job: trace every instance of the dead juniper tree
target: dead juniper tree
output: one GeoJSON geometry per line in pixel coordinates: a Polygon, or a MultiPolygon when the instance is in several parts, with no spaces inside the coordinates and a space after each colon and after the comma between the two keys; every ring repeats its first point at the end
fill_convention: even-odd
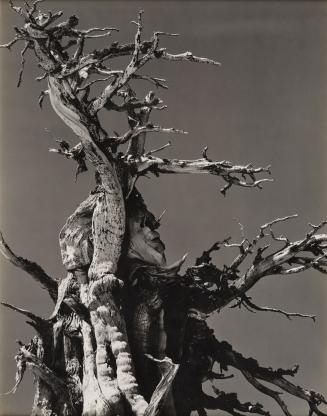
{"type": "Polygon", "coordinates": [[[259,227],[257,235],[235,243],[229,238],[218,241],[196,259],[194,266],[181,273],[181,267],[185,258],[170,266],[166,265],[165,248],[157,231],[161,221],[150,212],[135,185],[139,177],[152,174],[203,173],[216,175],[225,182],[221,190],[224,196],[231,186],[260,188],[267,178],[258,178],[262,174],[270,174],[269,167],[240,166],[226,161],[213,161],[208,158],[206,147],[198,160],[161,159],[157,154],[168,145],[152,150],[146,148],[147,133],[187,133],[172,127],[163,127],[150,122],[151,113],[165,108],[160,98],[151,90],[143,97],[137,97],[133,84],[143,80],[158,88],[167,88],[165,80],[142,72],[144,66],[151,60],[186,61],[219,65],[215,60],[195,56],[190,52],[171,54],[160,43],[163,37],[177,34],[156,31],[148,41],[142,38],[142,10],[137,17],[134,41],[129,44],[111,43],[105,48],[86,53],[84,47],[89,38],[109,37],[116,29],[108,27],[78,30],[78,18],[74,15],[60,22],[63,12],[42,12],[38,8],[42,0],[36,0],[32,5],[16,6],[10,1],[10,7],[23,18],[23,26],[15,28],[14,39],[1,47],[9,49],[17,43],[23,42],[18,86],[22,80],[26,50],[33,50],[47,86],[40,96],[40,106],[47,95],[55,112],[77,137],[80,143],[72,147],[67,141],[58,140],[58,148],[50,150],[77,162],[77,176],[91,165],[95,169],[96,186],[66,221],[60,233],[60,247],[67,276],[61,280],[51,277],[37,264],[15,254],[1,235],[0,250],[10,262],[26,271],[46,289],[54,303],[53,313],[47,320],[7,303],[2,304],[28,317],[37,334],[27,345],[22,343],[16,356],[17,366],[16,383],[11,391],[15,392],[27,367],[32,371],[37,380],[32,415],[105,415],[110,416],[173,415],[186,416],[195,410],[201,416],[206,415],[206,409],[218,409],[232,415],[256,414],[269,415],[260,403],[242,403],[235,393],[224,393],[224,380],[230,377],[228,368],[236,368],[254,388],[275,400],[285,415],[290,416],[291,412],[282,398],[284,392],[307,401],[309,415],[324,415],[319,406],[327,403],[322,395],[290,382],[298,370],[297,365],[290,369],[275,369],[263,367],[253,358],[246,358],[226,342],[218,340],[206,323],[206,317],[229,306],[281,313],[287,316],[315,317],[266,307],[259,307],[247,293],[257,282],[268,276],[297,273],[310,268],[326,273],[327,235],[318,233],[327,222],[312,226],[302,239],[295,241],[275,234],[273,225],[290,220],[293,216],[278,218],[259,227]],[[127,117],[129,128],[123,135],[104,130],[99,120],[100,111],[123,112],[127,117]],[[211,252],[235,247],[239,253],[230,264],[220,268],[212,263],[211,252]],[[113,69],[114,57],[129,56],[128,66],[120,70],[113,69]],[[215,396],[205,393],[201,384],[210,380],[215,396]],[[105,85],[100,94],[94,94],[92,87],[97,83],[105,85]],[[220,364],[221,373],[213,371],[214,363],[220,364]]]}

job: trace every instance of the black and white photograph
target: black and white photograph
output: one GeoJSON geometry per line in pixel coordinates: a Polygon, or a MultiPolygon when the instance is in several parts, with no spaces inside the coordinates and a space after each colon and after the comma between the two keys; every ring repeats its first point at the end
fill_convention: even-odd
{"type": "Polygon", "coordinates": [[[0,0],[1,163],[0,170],[0,416],[327,416],[327,191],[327,3],[323,1],[240,0],[236,1],[104,0],[0,0]]]}

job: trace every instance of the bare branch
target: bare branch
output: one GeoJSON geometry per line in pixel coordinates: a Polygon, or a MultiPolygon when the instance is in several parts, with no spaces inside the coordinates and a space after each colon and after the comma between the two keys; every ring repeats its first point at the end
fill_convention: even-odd
{"type": "MultiPolygon", "coordinates": [[[[224,245],[226,247],[237,247],[240,249],[240,253],[233,261],[228,268],[236,272],[237,269],[247,257],[249,255],[253,254],[254,248],[261,239],[265,237],[270,234],[265,234],[265,229],[269,228],[271,237],[277,241],[284,241],[284,239],[276,238],[273,233],[271,227],[275,224],[286,221],[293,218],[297,218],[297,214],[288,216],[282,218],[278,218],[272,221],[261,226],[259,234],[250,242],[243,234],[243,241],[238,244],[230,244],[228,240],[224,245]]],[[[262,255],[264,251],[268,249],[270,246],[269,244],[258,248],[256,256],[254,260],[254,264],[256,264],[262,259],[262,255]]],[[[244,233],[244,230],[241,232],[244,233]]]]}
{"type": "Polygon", "coordinates": [[[81,152],[83,149],[82,144],[80,143],[71,148],[70,148],[67,142],[63,140],[59,139],[55,140],[59,143],[60,147],[57,149],[53,148],[49,148],[48,151],[53,153],[57,153],[66,157],[70,159],[74,159],[75,158],[77,153],[81,152]],[[68,146],[66,146],[66,142],[67,144],[68,146]]]}
{"type": "MultiPolygon", "coordinates": [[[[320,245],[327,241],[327,235],[313,235],[289,244],[284,248],[273,254],[269,255],[261,260],[256,264],[251,266],[247,272],[239,279],[235,283],[234,288],[243,290],[245,286],[249,289],[251,287],[262,277],[268,274],[277,274],[286,273],[288,272],[281,267],[291,261],[293,257],[304,251],[314,252],[316,250],[321,251],[320,245]]],[[[319,265],[319,261],[325,256],[321,257],[318,257],[311,263],[319,265]]],[[[302,266],[297,269],[297,272],[305,269],[306,267],[302,266]]]]}
{"type": "Polygon", "coordinates": [[[88,170],[86,163],[86,157],[84,149],[82,144],[80,143],[71,148],[70,148],[69,144],[65,141],[60,139],[55,139],[59,144],[59,149],[52,148],[48,148],[49,152],[59,154],[64,156],[68,159],[72,159],[77,162],[77,167],[75,177],[76,182],[78,175],[88,170]]]}
{"type": "Polygon", "coordinates": [[[36,325],[41,326],[48,326],[48,323],[42,318],[38,316],[27,310],[22,309],[15,306],[6,302],[0,302],[0,304],[19,313],[24,315],[31,319],[36,325]]]}
{"type": "MultiPolygon", "coordinates": [[[[117,43],[113,43],[110,48],[108,48],[101,50],[97,50],[92,53],[85,56],[80,59],[78,63],[70,68],[66,68],[58,78],[65,78],[70,76],[83,69],[91,66],[98,65],[107,60],[123,56],[128,56],[132,54],[135,48],[134,42],[126,45],[120,45],[117,43]]],[[[144,51],[148,50],[151,42],[147,41],[142,43],[141,50],[144,51]]]]}
{"type": "MultiPolygon", "coordinates": [[[[229,267],[231,271],[236,271],[238,268],[246,258],[249,255],[253,253],[252,249],[253,245],[254,244],[248,241],[250,240],[244,239],[243,240],[239,245],[236,246],[240,249],[240,254],[233,260],[229,267]]],[[[231,244],[226,244],[223,246],[227,247],[231,247],[233,245],[231,244]]],[[[259,252],[262,253],[262,251],[259,252]]]]}
{"type": "Polygon", "coordinates": [[[32,371],[36,376],[41,378],[45,383],[51,387],[57,398],[71,404],[71,400],[67,387],[66,381],[62,379],[58,376],[49,368],[42,362],[24,346],[20,347],[20,352],[22,356],[22,360],[26,361],[26,364],[32,371]]]}
{"type": "MultiPolygon", "coordinates": [[[[222,273],[221,287],[218,287],[216,307],[220,308],[225,306],[232,300],[239,298],[243,299],[243,295],[259,280],[265,276],[278,274],[283,275],[289,275],[313,268],[323,273],[327,273],[327,256],[325,252],[326,248],[327,234],[315,234],[326,224],[326,220],[312,229],[303,240],[291,242],[285,237],[275,237],[272,227],[273,225],[297,217],[295,215],[285,217],[276,219],[260,227],[260,232],[252,241],[245,239],[240,243],[231,243],[230,240],[224,241],[223,247],[238,247],[241,253],[234,259],[230,265],[225,267],[222,273]],[[279,243],[282,242],[284,246],[271,254],[262,254],[270,247],[270,243],[262,247],[258,247],[252,263],[246,271],[242,274],[238,269],[241,263],[248,257],[253,254],[256,246],[261,240],[268,237],[279,243]],[[269,232],[265,232],[268,228],[269,232]]],[[[288,316],[301,316],[315,318],[311,315],[292,314],[288,316]]],[[[268,309],[275,312],[285,313],[274,308],[268,309]]],[[[242,303],[246,306],[251,307],[248,303],[242,303]]]]}
{"type": "Polygon", "coordinates": [[[87,39],[90,39],[107,37],[111,36],[111,31],[101,34],[95,35],[87,35],[83,36],[87,39]]]}
{"type": "Polygon", "coordinates": [[[65,278],[61,280],[60,284],[58,286],[58,295],[56,303],[54,310],[48,319],[49,320],[51,320],[56,317],[63,302],[70,286],[73,278],[73,274],[72,273],[68,273],[68,274],[65,278]]]}
{"type": "Polygon", "coordinates": [[[119,29],[112,27],[106,27],[102,28],[96,27],[95,28],[91,28],[86,30],[81,30],[80,32],[85,35],[87,35],[97,31],[103,31],[101,32],[108,31],[115,31],[119,32],[119,29]]]}
{"type": "Polygon", "coordinates": [[[258,414],[268,416],[271,414],[269,412],[264,410],[262,405],[258,403],[254,404],[249,402],[245,403],[241,403],[238,399],[236,393],[226,393],[219,390],[213,385],[212,387],[217,397],[213,397],[203,393],[199,399],[199,407],[202,407],[206,409],[220,409],[225,411],[234,416],[239,416],[243,415],[243,412],[247,414],[258,414]],[[241,410],[242,414],[237,412],[241,410]]]}
{"type": "Polygon", "coordinates": [[[38,101],[38,102],[41,109],[43,108],[43,102],[45,97],[49,95],[48,91],[46,90],[43,91],[42,90],[39,96],[38,101]]]}
{"type": "Polygon", "coordinates": [[[209,264],[211,260],[211,256],[210,255],[212,252],[220,250],[220,248],[226,244],[230,241],[230,237],[229,237],[225,239],[226,240],[216,242],[207,250],[204,251],[200,257],[196,259],[196,261],[195,265],[198,266],[202,264],[209,264]]]}
{"type": "MultiPolygon", "coordinates": [[[[145,106],[141,108],[137,115],[134,109],[128,108],[129,122],[130,127],[133,129],[135,121],[136,119],[137,127],[146,126],[148,123],[151,111],[153,106],[161,102],[155,95],[151,90],[146,96],[144,100],[145,106]]],[[[142,132],[137,136],[132,139],[129,143],[127,154],[133,155],[134,157],[138,157],[144,153],[146,136],[146,132],[142,132]]]]}
{"type": "Polygon", "coordinates": [[[8,260],[13,264],[18,267],[30,274],[42,287],[48,291],[51,298],[55,301],[57,297],[57,288],[58,286],[57,281],[52,278],[36,263],[23,258],[14,254],[10,248],[5,241],[1,233],[0,234],[0,251],[4,257],[8,260]]]}
{"type": "Polygon", "coordinates": [[[163,50],[158,53],[159,57],[166,60],[175,61],[187,61],[201,63],[205,63],[218,66],[221,66],[221,63],[217,61],[207,58],[202,57],[194,56],[192,52],[186,52],[179,54],[171,54],[163,50]]]}
{"type": "Polygon", "coordinates": [[[23,17],[26,17],[26,15],[22,8],[23,7],[18,7],[14,6],[13,1],[11,0],[9,0],[9,4],[12,9],[18,14],[23,17]]]}
{"type": "MultiPolygon", "coordinates": [[[[85,56],[74,66],[70,68],[65,70],[61,75],[61,77],[65,77],[70,76],[84,68],[92,65],[96,65],[106,61],[106,60],[111,59],[122,56],[127,56],[132,55],[135,49],[135,43],[125,44],[127,45],[121,45],[117,43],[113,43],[110,48],[106,48],[102,50],[97,50],[92,53],[85,56]]],[[[220,65],[220,63],[210,59],[205,58],[193,57],[194,58],[189,57],[184,54],[176,55],[166,54],[164,50],[160,50],[154,53],[152,52],[154,57],[177,61],[185,60],[192,61],[200,63],[209,63],[216,65],[220,65]]],[[[141,53],[148,54],[153,48],[153,39],[150,41],[143,41],[140,46],[141,53]]]]}
{"type": "Polygon", "coordinates": [[[48,76],[47,72],[44,73],[44,74],[40,76],[35,78],[35,80],[39,82],[43,80],[48,76]]]}
{"type": "Polygon", "coordinates": [[[130,163],[134,163],[139,174],[150,173],[158,174],[163,173],[202,174],[210,174],[222,177],[228,184],[220,191],[225,195],[227,188],[229,188],[233,185],[244,187],[261,187],[261,184],[265,182],[271,182],[273,179],[266,179],[256,180],[255,175],[262,173],[270,173],[270,166],[256,168],[251,165],[244,166],[238,165],[233,165],[229,162],[224,161],[218,162],[211,161],[206,158],[191,160],[163,159],[151,156],[144,155],[135,161],[131,160],[130,163]],[[234,175],[240,175],[240,178],[234,175]],[[243,179],[247,176],[247,180],[243,179]]]}
{"type": "MultiPolygon", "coordinates": [[[[144,80],[149,82],[157,87],[160,87],[164,89],[168,89],[168,86],[165,84],[166,80],[162,78],[153,77],[146,75],[136,74],[132,74],[131,79],[139,79],[144,80]]],[[[104,66],[97,66],[94,71],[97,73],[104,75],[108,75],[112,77],[116,77],[119,75],[123,74],[123,70],[111,70],[107,69],[106,70],[104,66]]]]}
{"type": "Polygon", "coordinates": [[[146,117],[144,117],[144,113],[149,113],[153,109],[158,109],[160,110],[166,108],[166,106],[157,107],[159,106],[157,105],[162,103],[161,99],[154,96],[154,98],[150,100],[147,98],[149,94],[153,94],[151,90],[144,100],[139,100],[135,97],[131,97],[126,93],[122,91],[116,94],[125,98],[125,102],[122,104],[117,104],[112,101],[108,101],[105,105],[106,110],[112,110],[120,112],[127,112],[130,118],[134,120],[133,126],[137,125],[141,126],[143,122],[146,123],[146,117]],[[139,109],[140,113],[136,115],[135,110],[139,109]]]}
{"type": "Polygon", "coordinates": [[[99,38],[106,37],[110,36],[112,31],[119,31],[119,29],[110,27],[106,27],[102,28],[93,28],[86,30],[77,31],[78,34],[81,34],[84,39],[99,38]],[[105,33],[95,35],[91,35],[91,33],[96,32],[96,31],[105,32],[105,33]]]}
{"type": "Polygon", "coordinates": [[[242,305],[252,312],[256,310],[274,312],[283,314],[289,318],[293,316],[304,317],[315,319],[315,315],[304,314],[293,312],[288,312],[275,308],[261,307],[249,302],[245,295],[261,278],[271,275],[290,275],[311,268],[327,274],[327,255],[325,254],[327,238],[326,234],[316,234],[326,222],[324,221],[307,234],[305,238],[295,242],[291,242],[287,239],[279,239],[285,246],[270,254],[264,255],[270,244],[257,248],[255,254],[255,248],[259,241],[265,238],[273,238],[271,232],[265,233],[264,229],[271,228],[272,224],[283,222],[295,217],[295,215],[277,219],[262,226],[258,235],[251,241],[245,238],[239,243],[231,243],[229,238],[215,244],[196,261],[196,266],[187,269],[185,276],[187,279],[181,284],[186,286],[186,290],[190,291],[190,300],[192,307],[205,313],[211,313],[215,310],[220,310],[232,301],[237,300],[235,306],[242,305]],[[225,265],[221,271],[211,263],[210,253],[222,247],[232,247],[240,249],[240,254],[236,256],[229,266],[225,265]],[[243,273],[238,269],[242,262],[251,255],[255,256],[247,270],[243,273]]]}
{"type": "Polygon", "coordinates": [[[143,10],[139,10],[138,17],[138,21],[136,22],[133,21],[131,22],[137,25],[137,31],[135,35],[135,41],[134,39],[135,46],[131,63],[128,65],[136,65],[137,61],[138,61],[141,47],[141,36],[143,28],[142,23],[142,15],[144,11],[143,10]]]}
{"type": "Polygon", "coordinates": [[[292,416],[288,409],[288,408],[285,403],[280,397],[280,392],[275,391],[269,388],[262,384],[246,370],[242,370],[242,373],[248,382],[254,386],[257,390],[273,398],[278,404],[282,410],[285,416],[292,416]]]}
{"type": "Polygon", "coordinates": [[[260,232],[258,236],[255,238],[258,240],[263,237],[265,236],[265,231],[268,227],[271,231],[271,227],[275,224],[287,221],[298,217],[298,214],[295,214],[287,216],[280,218],[278,218],[261,226],[260,228],[260,232]]]}
{"type": "MultiPolygon", "coordinates": [[[[105,88],[100,97],[99,97],[93,101],[91,110],[94,114],[107,105],[107,102],[131,79],[138,70],[150,60],[154,58],[162,58],[172,60],[184,60],[201,63],[208,63],[216,65],[220,65],[221,64],[213,60],[194,56],[191,52],[185,52],[184,54],[176,55],[169,54],[163,49],[158,49],[159,43],[159,37],[163,35],[172,36],[177,36],[177,34],[162,32],[155,32],[150,40],[147,44],[148,48],[144,51],[144,44],[141,40],[142,26],[142,21],[141,19],[143,11],[139,11],[138,22],[134,22],[137,26],[137,31],[135,35],[134,46],[132,53],[132,59],[123,72],[110,84],[105,88]]],[[[151,81],[161,86],[161,81],[156,80],[153,78],[143,78],[151,81]]]]}
{"type": "Polygon", "coordinates": [[[33,15],[37,10],[37,5],[42,2],[46,0],[34,0],[31,7],[30,6],[29,12],[29,16],[33,15]]]}
{"type": "Polygon", "coordinates": [[[316,315],[315,315],[296,313],[284,311],[280,309],[269,307],[265,307],[259,306],[255,304],[251,301],[251,298],[244,295],[239,301],[237,301],[235,305],[231,306],[231,308],[234,308],[243,304],[244,304],[251,309],[250,310],[266,312],[272,312],[281,314],[285,316],[286,316],[286,318],[290,319],[293,317],[311,318],[314,322],[316,318],[316,315]]]}
{"type": "Polygon", "coordinates": [[[102,93],[100,97],[94,100],[92,104],[92,112],[96,113],[98,111],[106,105],[106,104],[116,92],[124,86],[135,72],[138,70],[141,65],[140,56],[142,44],[141,42],[142,24],[142,15],[143,11],[140,9],[138,16],[138,21],[134,22],[137,26],[137,31],[135,35],[134,45],[134,49],[131,60],[121,75],[120,75],[110,84],[105,89],[102,93]]]}
{"type": "MultiPolygon", "coordinates": [[[[206,338],[204,338],[203,343],[211,348],[217,362],[223,364],[224,368],[231,366],[238,369],[253,386],[263,393],[274,398],[282,409],[285,415],[290,416],[290,413],[287,407],[280,397],[281,393],[271,389],[257,381],[259,380],[272,384],[280,388],[282,391],[306,401],[315,414],[320,415],[325,414],[318,409],[319,404],[326,403],[325,399],[322,395],[311,390],[310,391],[292,383],[285,379],[285,376],[292,377],[297,373],[299,366],[297,365],[290,369],[273,369],[260,366],[257,361],[252,358],[245,358],[239,353],[233,350],[232,346],[225,342],[219,342],[207,328],[206,333],[206,338]]],[[[196,323],[205,326],[206,324],[196,323]]]]}
{"type": "MultiPolygon", "coordinates": [[[[288,377],[295,377],[300,366],[296,365],[289,369],[265,367],[261,366],[254,358],[246,358],[225,341],[220,342],[216,338],[213,332],[205,321],[200,319],[190,318],[186,330],[185,336],[188,342],[184,352],[185,358],[191,367],[191,369],[193,364],[197,369],[203,363],[211,363],[209,365],[201,367],[201,383],[196,387],[190,391],[190,395],[187,399],[192,402],[202,391],[202,383],[212,371],[212,367],[215,362],[219,364],[222,371],[228,371],[230,367],[235,368],[240,371],[247,381],[255,387],[260,392],[273,398],[281,408],[285,415],[291,416],[291,413],[287,406],[281,398],[282,393],[287,393],[306,401],[314,414],[321,416],[325,413],[318,409],[320,405],[326,403],[325,399],[322,395],[311,390],[308,390],[292,383],[285,378],[288,377]],[[272,388],[274,386],[278,387],[279,391],[272,388]]],[[[214,398],[206,398],[208,401],[207,405],[201,407],[210,408],[223,408],[214,403],[214,398]],[[213,407],[206,407],[211,404],[213,407]]],[[[235,410],[245,411],[238,407],[234,407],[235,410]]],[[[224,393],[217,391],[218,394],[217,401],[220,393],[223,397],[224,393]]],[[[231,409],[225,408],[232,414],[231,409]]],[[[197,380],[193,380],[194,387],[197,380]]]]}
{"type": "Polygon", "coordinates": [[[161,151],[165,149],[166,148],[171,146],[171,142],[169,141],[168,143],[156,149],[151,150],[145,153],[145,156],[149,156],[153,154],[161,151]]]}
{"type": "MultiPolygon", "coordinates": [[[[26,365],[25,361],[21,359],[22,355],[23,354],[19,353],[15,356],[16,363],[16,367],[15,384],[9,391],[3,394],[4,395],[15,394],[17,390],[17,389],[21,382],[23,378],[24,374],[26,370],[26,365]]],[[[1,397],[3,395],[1,394],[0,394],[1,397]]]]}
{"type": "Polygon", "coordinates": [[[179,364],[173,363],[171,359],[167,357],[161,360],[155,358],[148,354],[146,354],[147,357],[156,363],[160,369],[162,375],[161,379],[152,395],[151,400],[148,406],[145,411],[144,416],[156,416],[159,410],[162,406],[170,390],[173,381],[179,368],[179,364]]]}
{"type": "Polygon", "coordinates": [[[173,33],[160,31],[156,31],[155,33],[157,36],[161,36],[176,37],[180,36],[180,34],[178,33],[173,33]]]}
{"type": "Polygon", "coordinates": [[[286,275],[298,273],[306,270],[310,268],[315,268],[320,271],[324,273],[327,273],[327,271],[321,266],[326,266],[326,262],[325,261],[321,262],[322,260],[326,260],[326,255],[323,255],[316,258],[311,259],[311,261],[305,262],[307,263],[301,266],[286,268],[282,267],[280,268],[279,273],[282,275],[286,275]]]}
{"type": "Polygon", "coordinates": [[[141,133],[150,132],[168,133],[179,134],[188,134],[186,131],[173,128],[164,128],[160,126],[151,124],[147,124],[147,125],[134,128],[125,133],[123,136],[115,137],[111,138],[112,142],[116,144],[116,145],[120,145],[125,143],[140,135],[141,133]]]}
{"type": "Polygon", "coordinates": [[[16,37],[9,42],[5,44],[0,44],[0,48],[7,48],[8,50],[12,49],[10,48],[19,41],[24,40],[23,38],[16,36],[14,36],[16,37]]]}
{"type": "Polygon", "coordinates": [[[168,89],[168,86],[165,84],[166,80],[161,78],[153,77],[145,75],[135,74],[130,78],[135,79],[139,79],[147,81],[151,83],[157,87],[160,87],[164,89],[168,89]]]}
{"type": "Polygon", "coordinates": [[[20,54],[21,56],[21,68],[19,74],[17,85],[18,88],[21,85],[22,77],[24,69],[25,61],[26,61],[24,56],[26,52],[30,45],[29,46],[29,42],[26,42],[24,47],[20,54]]]}
{"type": "Polygon", "coordinates": [[[238,185],[244,187],[248,187],[253,188],[258,187],[256,188],[262,189],[262,184],[266,182],[273,182],[273,179],[266,179],[256,180],[251,182],[247,182],[239,179],[239,178],[231,176],[226,177],[222,176],[225,181],[228,182],[221,190],[221,193],[225,196],[228,189],[233,185],[238,185]]]}
{"type": "Polygon", "coordinates": [[[74,61],[75,60],[79,60],[81,58],[83,51],[85,43],[85,39],[84,36],[82,36],[78,38],[77,43],[77,47],[75,52],[73,56],[74,61]]]}

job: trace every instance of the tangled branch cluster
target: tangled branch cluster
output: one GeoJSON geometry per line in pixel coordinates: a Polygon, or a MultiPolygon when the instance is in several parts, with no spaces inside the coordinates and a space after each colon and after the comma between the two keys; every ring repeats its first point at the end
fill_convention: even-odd
{"type": "MultiPolygon", "coordinates": [[[[137,73],[152,59],[161,59],[173,61],[187,61],[220,66],[220,63],[211,59],[196,56],[189,52],[175,54],[169,53],[166,48],[160,47],[160,39],[165,36],[178,36],[178,34],[159,31],[154,33],[150,40],[142,40],[143,25],[142,20],[143,11],[139,11],[138,20],[133,23],[137,26],[134,42],[129,44],[121,44],[115,41],[107,48],[95,49],[90,53],[84,54],[85,40],[103,37],[110,37],[117,28],[92,28],[84,31],[77,28],[79,21],[75,15],[71,16],[65,21],[58,24],[54,23],[64,14],[60,11],[43,13],[37,9],[37,5],[43,1],[36,0],[30,7],[26,2],[25,7],[10,6],[27,22],[20,28],[15,28],[16,36],[9,42],[0,46],[9,49],[18,42],[24,42],[24,47],[21,52],[22,62],[18,85],[21,84],[27,49],[34,50],[37,56],[39,66],[45,71],[37,80],[44,80],[50,75],[69,84],[71,94],[75,95],[84,112],[94,119],[101,109],[126,113],[129,127],[125,133],[119,134],[114,131],[112,135],[103,134],[101,141],[102,148],[115,154],[118,161],[134,173],[130,183],[135,184],[138,177],[150,173],[157,175],[165,173],[205,173],[219,176],[227,183],[220,191],[225,195],[230,186],[255,187],[261,188],[263,183],[273,181],[269,179],[257,179],[257,174],[270,173],[270,167],[237,166],[227,161],[215,162],[207,158],[207,148],[203,149],[203,158],[194,160],[161,159],[152,155],[168,146],[155,150],[145,151],[145,137],[147,133],[186,134],[184,130],[171,127],[164,127],[148,122],[152,110],[163,110],[167,107],[152,90],[143,98],[139,98],[131,85],[131,80],[142,80],[150,83],[159,88],[168,88],[165,79],[137,73]],[[124,70],[113,69],[110,64],[112,58],[131,55],[131,59],[124,70]],[[91,89],[94,84],[110,81],[96,98],[91,98],[91,89]],[[126,154],[116,153],[118,146],[129,143],[126,154]],[[99,74],[102,78],[93,78],[99,74]]],[[[49,149],[78,162],[77,174],[87,170],[82,143],[71,147],[65,140],[61,140],[59,149],[49,149]]],[[[50,90],[44,90],[40,95],[40,106],[50,90]]]]}

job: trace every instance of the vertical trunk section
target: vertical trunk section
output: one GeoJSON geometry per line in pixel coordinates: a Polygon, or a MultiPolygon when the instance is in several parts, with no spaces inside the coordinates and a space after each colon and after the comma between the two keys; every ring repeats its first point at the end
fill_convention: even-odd
{"type": "Polygon", "coordinates": [[[112,292],[123,284],[116,278],[117,266],[121,253],[121,249],[125,232],[125,209],[122,188],[118,178],[114,162],[107,157],[101,150],[98,145],[101,138],[98,125],[92,122],[92,117],[82,111],[71,91],[68,83],[49,77],[49,87],[51,104],[56,112],[81,140],[89,160],[99,172],[104,190],[104,194],[98,199],[93,215],[92,224],[92,230],[94,250],[91,264],[88,271],[89,287],[85,287],[85,297],[84,302],[89,309],[97,347],[95,357],[91,341],[92,331],[83,324],[83,337],[87,337],[88,351],[83,351],[89,355],[90,374],[92,378],[96,368],[98,385],[95,390],[100,389],[103,396],[114,408],[119,401],[118,394],[114,394],[111,377],[113,373],[107,351],[107,344],[110,346],[115,359],[118,386],[130,405],[134,414],[138,416],[142,416],[148,404],[139,393],[131,357],[123,315],[112,292]],[[93,363],[95,358],[95,369],[93,363]]]}

